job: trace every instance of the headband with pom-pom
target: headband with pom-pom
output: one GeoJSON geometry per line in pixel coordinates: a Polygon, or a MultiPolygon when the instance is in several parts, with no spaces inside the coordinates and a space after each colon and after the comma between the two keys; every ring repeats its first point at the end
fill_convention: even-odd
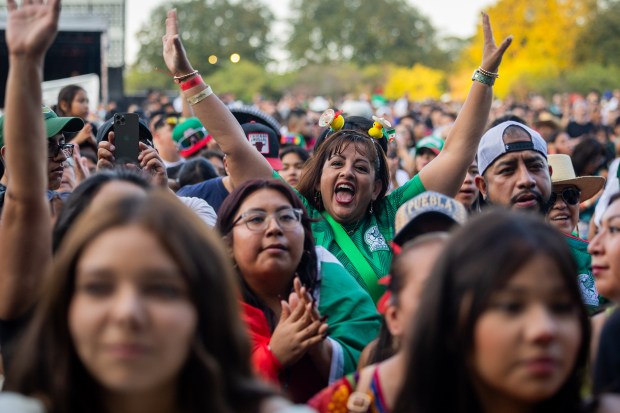
{"type": "Polygon", "coordinates": [[[319,119],[318,125],[322,127],[329,126],[332,131],[338,131],[343,128],[345,121],[341,111],[334,112],[334,109],[328,109],[323,112],[319,119]]]}
{"type": "Polygon", "coordinates": [[[368,134],[372,137],[376,139],[380,139],[384,137],[390,142],[394,140],[395,134],[395,130],[391,127],[391,123],[382,117],[372,116],[374,122],[372,127],[368,130],[368,134]]]}

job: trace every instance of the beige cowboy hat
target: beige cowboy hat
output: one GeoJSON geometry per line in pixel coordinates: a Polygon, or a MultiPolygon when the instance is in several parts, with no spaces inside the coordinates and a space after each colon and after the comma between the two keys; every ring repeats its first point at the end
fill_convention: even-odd
{"type": "Polygon", "coordinates": [[[574,185],[581,191],[580,201],[582,202],[593,197],[602,189],[605,183],[605,178],[600,176],[576,176],[574,170],[570,156],[563,154],[552,154],[548,156],[548,163],[552,170],[551,182],[553,186],[560,185],[574,185]]]}
{"type": "Polygon", "coordinates": [[[534,126],[537,127],[544,126],[548,126],[555,130],[561,129],[561,122],[559,118],[548,112],[541,112],[538,117],[538,119],[534,122],[534,126]]]}

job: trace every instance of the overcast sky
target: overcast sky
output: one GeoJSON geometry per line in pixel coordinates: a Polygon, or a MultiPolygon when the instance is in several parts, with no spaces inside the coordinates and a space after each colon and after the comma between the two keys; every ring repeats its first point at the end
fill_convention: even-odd
{"type": "MultiPolygon", "coordinates": [[[[475,33],[476,27],[480,20],[480,11],[496,2],[498,0],[407,0],[412,4],[416,6],[422,13],[428,17],[439,32],[444,35],[455,35],[461,37],[468,37],[475,33]]],[[[151,9],[163,2],[163,0],[127,0],[127,6],[128,23],[126,44],[127,62],[132,64],[139,47],[135,38],[135,33],[148,18],[151,9]]],[[[271,5],[276,17],[286,17],[289,0],[268,0],[264,2],[271,5]]],[[[160,29],[163,35],[163,25],[160,29]]]]}

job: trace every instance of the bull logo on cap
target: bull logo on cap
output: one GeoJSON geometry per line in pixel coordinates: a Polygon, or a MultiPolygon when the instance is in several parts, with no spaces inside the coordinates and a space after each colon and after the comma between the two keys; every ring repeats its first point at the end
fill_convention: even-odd
{"type": "Polygon", "coordinates": [[[251,144],[255,146],[258,151],[262,154],[267,154],[270,152],[269,147],[269,137],[267,133],[248,133],[248,139],[251,144]]]}

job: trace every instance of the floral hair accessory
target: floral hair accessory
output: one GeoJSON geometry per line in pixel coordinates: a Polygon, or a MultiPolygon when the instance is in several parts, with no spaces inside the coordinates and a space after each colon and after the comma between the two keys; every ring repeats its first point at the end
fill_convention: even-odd
{"type": "Polygon", "coordinates": [[[373,116],[372,118],[374,122],[372,127],[368,131],[369,135],[376,139],[380,139],[384,137],[389,141],[394,140],[395,135],[395,131],[392,127],[391,123],[382,117],[373,116]]]}
{"type": "Polygon", "coordinates": [[[328,109],[323,112],[319,119],[318,125],[322,127],[329,126],[332,131],[339,131],[344,125],[345,121],[341,111],[334,112],[334,109],[328,109]]]}

